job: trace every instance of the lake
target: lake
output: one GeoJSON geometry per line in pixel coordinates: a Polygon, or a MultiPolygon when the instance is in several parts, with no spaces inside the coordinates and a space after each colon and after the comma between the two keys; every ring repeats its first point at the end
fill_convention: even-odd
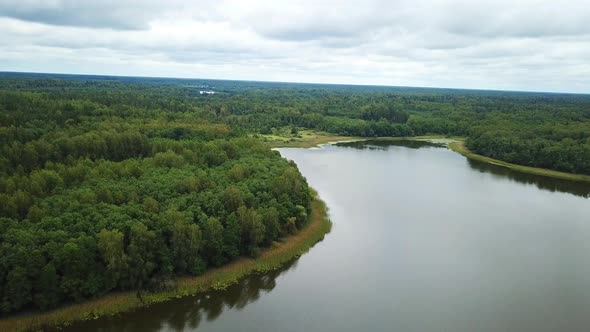
{"type": "Polygon", "coordinates": [[[394,142],[370,141],[325,146],[311,149],[278,149],[284,157],[295,161],[304,175],[328,205],[333,223],[332,232],[306,254],[278,270],[248,277],[224,291],[217,291],[158,304],[118,316],[74,325],[69,330],[98,331],[396,331],[404,332],[551,331],[590,331],[590,185],[517,173],[501,167],[470,161],[443,146],[423,142],[405,141],[394,142]]]}

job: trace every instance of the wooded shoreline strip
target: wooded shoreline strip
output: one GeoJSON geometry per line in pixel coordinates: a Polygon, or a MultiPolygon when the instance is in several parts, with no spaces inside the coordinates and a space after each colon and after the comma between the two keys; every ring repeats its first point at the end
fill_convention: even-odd
{"type": "Polygon", "coordinates": [[[574,181],[590,182],[590,176],[587,175],[570,173],[541,168],[520,165],[514,164],[477,154],[472,152],[467,148],[462,140],[457,140],[448,144],[448,147],[452,150],[470,159],[508,168],[514,171],[525,173],[538,175],[574,181]]]}
{"type": "Polygon", "coordinates": [[[54,328],[70,325],[75,322],[94,319],[104,316],[114,315],[142,307],[176,298],[193,295],[210,290],[223,289],[235,283],[249,274],[277,269],[283,264],[294,258],[299,257],[324,238],[331,228],[331,222],[328,217],[326,204],[314,193],[311,216],[304,228],[280,242],[275,242],[270,248],[263,250],[261,255],[257,259],[241,258],[221,267],[209,270],[201,276],[177,278],[177,288],[170,291],[143,294],[143,304],[137,297],[135,292],[123,292],[108,294],[100,298],[66,306],[46,312],[38,313],[29,313],[0,319],[0,331],[15,331],[19,332],[39,330],[45,328],[54,328]]]}

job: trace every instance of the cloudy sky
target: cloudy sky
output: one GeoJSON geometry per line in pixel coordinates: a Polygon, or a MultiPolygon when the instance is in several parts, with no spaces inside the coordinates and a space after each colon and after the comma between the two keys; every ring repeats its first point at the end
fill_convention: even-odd
{"type": "Polygon", "coordinates": [[[590,93],[590,0],[483,0],[384,0],[306,0],[288,1],[230,0],[168,1],[152,0],[0,0],[0,71],[19,71],[206,78],[445,87],[576,92],[590,93]]]}

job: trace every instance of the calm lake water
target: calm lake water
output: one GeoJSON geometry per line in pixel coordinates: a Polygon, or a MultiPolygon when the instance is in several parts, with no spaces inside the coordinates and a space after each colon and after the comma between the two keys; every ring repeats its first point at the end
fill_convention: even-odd
{"type": "Polygon", "coordinates": [[[473,162],[443,147],[417,142],[373,142],[350,143],[311,149],[280,149],[283,156],[296,162],[304,175],[329,206],[334,229],[307,254],[276,271],[250,277],[224,291],[218,291],[159,304],[130,313],[73,326],[72,331],[365,331],[431,332],[525,331],[590,331],[590,185],[514,173],[504,168],[473,162]]]}

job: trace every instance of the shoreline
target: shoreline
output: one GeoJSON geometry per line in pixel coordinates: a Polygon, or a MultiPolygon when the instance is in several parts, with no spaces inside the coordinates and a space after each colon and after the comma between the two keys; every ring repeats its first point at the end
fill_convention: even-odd
{"type": "Polygon", "coordinates": [[[147,292],[143,294],[143,303],[138,300],[134,291],[113,293],[77,304],[72,304],[46,312],[32,313],[25,313],[10,317],[0,318],[0,331],[31,331],[47,329],[58,329],[80,321],[91,320],[101,317],[119,314],[152,304],[192,295],[211,290],[223,289],[237,282],[242,278],[250,274],[268,271],[278,268],[283,264],[292,259],[302,255],[323,239],[326,234],[330,232],[331,226],[325,203],[319,198],[316,192],[312,190],[313,196],[311,217],[305,226],[296,233],[279,242],[275,242],[268,248],[264,249],[257,259],[243,257],[220,267],[208,270],[203,275],[194,277],[180,277],[176,279],[178,285],[174,290],[158,292],[147,292]]]}
{"type": "Polygon", "coordinates": [[[293,142],[273,142],[272,149],[283,148],[310,148],[339,143],[370,140],[386,140],[395,141],[404,140],[425,141],[444,144],[452,151],[462,155],[469,159],[507,168],[513,171],[565,180],[590,183],[590,175],[570,173],[542,168],[515,164],[473,153],[465,146],[463,137],[448,137],[440,135],[411,136],[409,137],[360,137],[338,136],[329,135],[327,136],[318,136],[308,140],[301,140],[293,142]]]}
{"type": "Polygon", "coordinates": [[[304,129],[300,131],[298,135],[268,135],[258,134],[254,136],[260,139],[267,146],[272,149],[283,148],[311,148],[326,144],[331,144],[344,141],[353,141],[364,140],[368,138],[349,136],[342,136],[321,131],[304,129]]]}
{"type": "Polygon", "coordinates": [[[563,172],[549,169],[527,166],[515,164],[473,153],[466,147],[463,140],[455,140],[448,144],[449,149],[466,157],[466,158],[498,166],[505,167],[511,170],[518,172],[531,174],[555,178],[572,181],[585,182],[590,183],[590,176],[586,175],[563,172]]]}

